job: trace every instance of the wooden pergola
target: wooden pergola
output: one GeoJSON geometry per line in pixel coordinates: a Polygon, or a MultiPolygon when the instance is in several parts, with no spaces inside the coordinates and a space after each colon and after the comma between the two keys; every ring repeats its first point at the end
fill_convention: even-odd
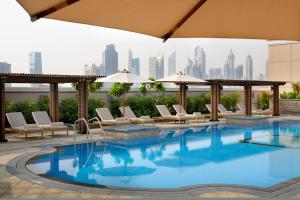
{"type": "Polygon", "coordinates": [[[219,104],[221,91],[222,86],[240,86],[244,87],[244,95],[245,111],[245,115],[250,116],[252,115],[252,86],[271,86],[271,88],[273,92],[273,116],[279,116],[280,114],[279,103],[279,87],[286,84],[286,82],[280,81],[270,81],[248,80],[231,80],[218,79],[214,80],[205,80],[210,83],[211,89],[211,104],[212,110],[210,120],[213,121],[218,121],[218,102],[219,104]]]}
{"type": "MultiPolygon", "coordinates": [[[[58,105],[58,94],[59,96],[58,88],[58,84],[71,83],[78,83],[78,118],[82,118],[87,119],[88,115],[88,83],[93,82],[98,78],[102,76],[80,75],[61,75],[39,74],[30,74],[8,73],[0,73],[0,112],[1,116],[0,131],[0,142],[6,142],[5,133],[5,83],[31,83],[50,84],[49,100],[50,100],[49,107],[50,105],[50,117],[53,122],[58,122],[58,112],[59,114],[58,105]]],[[[85,132],[85,127],[81,123],[79,127],[81,132],[85,132]]]]}

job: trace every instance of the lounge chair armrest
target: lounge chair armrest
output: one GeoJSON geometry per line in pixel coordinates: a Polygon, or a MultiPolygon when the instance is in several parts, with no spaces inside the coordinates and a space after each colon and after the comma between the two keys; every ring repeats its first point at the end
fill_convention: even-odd
{"type": "Polygon", "coordinates": [[[202,115],[202,113],[200,112],[195,112],[192,114],[196,117],[201,117],[202,115]]]}
{"type": "Polygon", "coordinates": [[[116,120],[114,121],[126,121],[128,119],[124,117],[118,117],[114,119],[116,120]]]}
{"type": "Polygon", "coordinates": [[[145,115],[147,116],[141,116],[140,119],[151,119],[149,115],[145,115]]]}
{"type": "Polygon", "coordinates": [[[176,116],[179,117],[184,117],[187,116],[183,113],[177,113],[176,116]]]}
{"type": "Polygon", "coordinates": [[[53,122],[49,125],[53,126],[57,126],[55,127],[60,126],[64,126],[64,123],[62,122],[53,122]]]}

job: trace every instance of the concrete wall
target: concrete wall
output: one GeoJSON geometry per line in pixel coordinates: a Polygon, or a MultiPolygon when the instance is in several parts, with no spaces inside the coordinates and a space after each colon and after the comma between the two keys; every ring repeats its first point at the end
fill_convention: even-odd
{"type": "MultiPolygon", "coordinates": [[[[269,44],[269,80],[280,81],[295,82],[300,81],[300,42],[284,42],[286,43],[269,44]]],[[[284,90],[291,90],[291,86],[288,82],[285,87],[284,85],[284,90]]]]}

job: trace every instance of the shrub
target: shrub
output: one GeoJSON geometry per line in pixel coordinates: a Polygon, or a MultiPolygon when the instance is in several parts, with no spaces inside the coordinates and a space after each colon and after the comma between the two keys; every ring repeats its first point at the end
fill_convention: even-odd
{"type": "Polygon", "coordinates": [[[240,99],[240,94],[238,93],[233,93],[235,94],[225,95],[221,96],[220,103],[224,105],[224,106],[227,110],[236,111],[236,107],[237,103],[240,99]]]}
{"type": "Polygon", "coordinates": [[[292,92],[284,92],[280,95],[281,99],[300,99],[300,95],[296,95],[296,93],[292,92]]]}
{"type": "Polygon", "coordinates": [[[34,120],[32,116],[32,112],[37,111],[39,110],[38,105],[30,99],[28,99],[22,102],[19,102],[15,103],[15,109],[17,109],[13,112],[22,112],[24,116],[25,120],[26,118],[27,123],[34,123],[34,120]]]}
{"type": "Polygon", "coordinates": [[[205,104],[210,104],[210,96],[206,94],[207,95],[195,96],[188,96],[187,99],[187,111],[188,113],[199,112],[206,113],[207,111],[205,104]]]}
{"type": "Polygon", "coordinates": [[[69,98],[62,100],[60,104],[59,105],[59,110],[60,114],[59,115],[60,121],[62,121],[68,123],[74,123],[78,118],[78,102],[76,98],[69,98]]]}
{"type": "Polygon", "coordinates": [[[257,97],[257,108],[264,110],[269,108],[269,104],[271,97],[272,99],[272,94],[269,92],[263,92],[262,94],[257,97]]]}
{"type": "Polygon", "coordinates": [[[98,108],[99,108],[103,107],[105,103],[102,100],[98,99],[89,99],[88,102],[88,117],[89,119],[94,117],[98,117],[98,116],[95,109],[98,108]]]}
{"type": "Polygon", "coordinates": [[[40,111],[47,111],[49,114],[49,100],[48,96],[41,96],[40,100],[37,102],[37,105],[40,111]]]}
{"type": "Polygon", "coordinates": [[[152,97],[146,97],[143,96],[139,97],[131,97],[127,98],[126,103],[126,105],[130,106],[134,112],[138,117],[146,115],[148,115],[152,117],[155,116],[159,116],[159,114],[155,107],[155,105],[152,97]]]}

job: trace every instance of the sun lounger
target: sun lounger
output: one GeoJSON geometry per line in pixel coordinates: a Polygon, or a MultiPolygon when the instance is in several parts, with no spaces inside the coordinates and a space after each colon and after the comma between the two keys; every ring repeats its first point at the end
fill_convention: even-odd
{"type": "Polygon", "coordinates": [[[137,117],[129,106],[124,107],[126,108],[122,107],[119,107],[119,109],[123,116],[130,121],[138,123],[143,123],[141,124],[149,123],[153,123],[155,122],[154,119],[153,119],[149,116],[145,116],[137,117]],[[125,110],[125,114],[124,112],[125,110]]]}
{"type": "Polygon", "coordinates": [[[183,113],[183,114],[191,119],[196,119],[197,123],[199,119],[203,119],[205,123],[205,116],[203,116],[201,112],[195,112],[192,114],[188,114],[182,106],[183,105],[180,105],[176,104],[178,105],[173,105],[173,107],[176,112],[176,113],[180,114],[178,113],[183,113]]]}
{"type": "Polygon", "coordinates": [[[161,114],[161,118],[163,119],[170,120],[174,120],[176,122],[177,120],[180,124],[181,122],[182,121],[186,121],[190,119],[182,113],[180,113],[176,115],[172,115],[165,105],[156,105],[156,107],[160,114],[161,114]]]}
{"type": "Polygon", "coordinates": [[[130,121],[124,117],[117,118],[113,118],[112,114],[111,113],[108,108],[96,108],[96,111],[101,120],[101,123],[104,124],[111,125],[115,125],[130,124],[130,121]]]}
{"type": "MultiPolygon", "coordinates": [[[[205,104],[205,106],[210,113],[212,112],[212,109],[211,104],[205,104]]],[[[220,113],[218,110],[218,116],[221,117],[228,116],[228,114],[220,113]]]]}
{"type": "MultiPolygon", "coordinates": [[[[254,109],[256,110],[252,109],[252,113],[254,114],[261,115],[270,115],[272,113],[270,109],[262,110],[254,109]]],[[[244,104],[240,103],[237,104],[237,105],[240,110],[240,111],[245,113],[245,111],[246,109],[244,104]]]]}
{"type": "Polygon", "coordinates": [[[27,123],[22,113],[20,112],[13,112],[11,113],[6,113],[6,116],[11,127],[12,131],[23,133],[25,134],[25,138],[27,138],[27,134],[30,133],[40,132],[43,138],[43,129],[41,128],[36,124],[27,124],[27,123]]]}
{"type": "Polygon", "coordinates": [[[52,131],[52,136],[54,133],[54,131],[62,130],[66,130],[68,136],[68,127],[62,122],[52,122],[47,112],[45,111],[35,111],[37,112],[32,112],[33,117],[37,125],[41,128],[47,131],[48,130],[52,131]]]}
{"type": "Polygon", "coordinates": [[[228,111],[224,106],[223,104],[218,104],[218,108],[219,112],[223,114],[234,115],[239,115],[243,113],[239,111],[237,112],[228,111]]]}

